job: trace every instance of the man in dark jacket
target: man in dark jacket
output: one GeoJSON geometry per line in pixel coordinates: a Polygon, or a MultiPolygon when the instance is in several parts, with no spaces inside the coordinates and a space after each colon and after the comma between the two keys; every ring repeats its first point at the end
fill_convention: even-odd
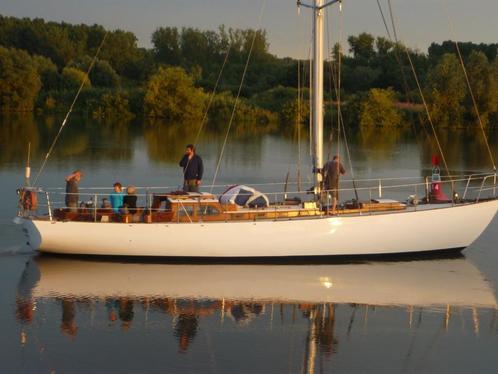
{"type": "Polygon", "coordinates": [[[203,174],[203,162],[200,156],[195,153],[195,147],[191,144],[187,145],[185,154],[181,160],[179,164],[183,169],[184,177],[183,191],[187,192],[199,192],[199,186],[201,182],[203,174]]]}
{"type": "Polygon", "coordinates": [[[339,176],[346,173],[345,169],[340,161],[339,155],[335,155],[332,161],[327,162],[324,168],[325,176],[325,188],[332,197],[332,213],[335,213],[338,199],[339,197],[339,176]]]}

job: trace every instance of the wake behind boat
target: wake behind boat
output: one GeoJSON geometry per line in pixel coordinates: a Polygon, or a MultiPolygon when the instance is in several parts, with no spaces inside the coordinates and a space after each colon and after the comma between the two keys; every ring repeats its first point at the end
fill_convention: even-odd
{"type": "Polygon", "coordinates": [[[324,184],[323,135],[323,27],[325,8],[339,1],[314,0],[312,4],[297,3],[311,9],[313,16],[313,49],[311,118],[313,126],[313,164],[314,184],[308,194],[272,191],[257,195],[255,191],[245,187],[219,194],[203,193],[177,193],[173,191],[144,188],[139,196],[144,204],[133,214],[117,214],[106,208],[98,208],[104,195],[98,191],[90,193],[93,202],[74,211],[61,207],[62,192],[36,187],[27,187],[20,190],[20,206],[17,222],[24,224],[24,231],[31,246],[40,251],[67,254],[94,255],[232,258],[270,257],[336,256],[411,254],[461,249],[470,245],[487,227],[498,210],[496,195],[496,173],[439,177],[437,163],[432,178],[410,181],[395,178],[390,184],[383,180],[365,181],[353,180],[353,199],[336,207],[337,189],[328,189],[324,184]],[[441,191],[444,187],[449,193],[449,198],[442,198],[441,191]]]}

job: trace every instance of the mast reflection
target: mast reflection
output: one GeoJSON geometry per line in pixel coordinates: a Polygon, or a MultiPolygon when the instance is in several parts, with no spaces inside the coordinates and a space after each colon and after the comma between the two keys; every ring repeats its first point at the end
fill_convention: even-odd
{"type": "Polygon", "coordinates": [[[143,328],[144,319],[152,318],[161,321],[167,316],[171,323],[171,333],[177,343],[177,353],[188,354],[204,324],[217,321],[222,325],[228,321],[239,328],[248,329],[258,320],[273,322],[275,310],[280,310],[281,325],[292,325],[301,318],[307,321],[308,327],[301,347],[303,372],[315,372],[319,357],[331,358],[341,345],[336,335],[336,309],[345,305],[353,312],[344,328],[349,333],[354,323],[356,311],[364,314],[364,323],[367,324],[369,308],[407,309],[407,328],[411,328],[414,309],[421,314],[423,310],[439,311],[446,329],[453,310],[470,310],[475,326],[479,325],[477,309],[484,308],[496,310],[497,304],[494,293],[479,271],[468,261],[463,258],[440,260],[314,265],[206,265],[120,263],[41,256],[28,263],[19,285],[16,301],[16,318],[22,326],[32,324],[40,304],[59,303],[61,311],[60,333],[75,340],[83,326],[77,319],[91,311],[112,329],[115,325],[123,332],[143,328]],[[292,318],[286,322],[284,317],[290,314],[292,318]]]}

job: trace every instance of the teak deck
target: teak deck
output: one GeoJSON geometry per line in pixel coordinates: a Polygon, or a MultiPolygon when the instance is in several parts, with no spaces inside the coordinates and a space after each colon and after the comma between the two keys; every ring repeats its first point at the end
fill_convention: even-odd
{"type": "Polygon", "coordinates": [[[167,194],[156,194],[153,198],[150,208],[139,207],[135,214],[124,214],[114,213],[110,208],[102,208],[94,209],[80,208],[78,212],[71,212],[67,209],[54,209],[54,219],[63,221],[110,222],[135,223],[161,223],[165,222],[176,223],[238,221],[270,220],[325,216],[330,215],[346,215],[398,210],[406,210],[406,205],[399,202],[368,202],[360,203],[358,208],[348,208],[338,209],[334,212],[327,210],[321,210],[313,203],[304,203],[300,205],[287,205],[283,203],[271,205],[263,208],[241,208],[234,204],[221,204],[214,195],[209,194],[189,195],[167,194]]]}

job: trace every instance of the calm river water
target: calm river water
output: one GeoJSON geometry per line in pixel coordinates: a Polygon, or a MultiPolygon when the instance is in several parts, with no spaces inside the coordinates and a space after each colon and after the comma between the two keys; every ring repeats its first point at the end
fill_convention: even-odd
{"type": "MultiPolygon", "coordinates": [[[[405,261],[341,263],[218,264],[146,263],[39,256],[24,243],[22,232],[11,222],[16,210],[16,188],[22,184],[28,142],[31,142],[31,164],[35,175],[60,125],[61,118],[0,117],[0,331],[0,373],[70,373],[207,372],[218,373],[433,372],[498,373],[498,323],[497,302],[498,278],[498,220],[494,220],[488,230],[458,258],[405,261]]],[[[195,141],[196,126],[125,123],[95,123],[75,118],[70,121],[38,182],[42,186],[63,187],[64,176],[79,167],[86,173],[80,186],[111,186],[114,181],[142,186],[179,186],[182,172],[177,165],[186,144],[195,141]]],[[[236,126],[229,139],[216,183],[284,182],[287,173],[295,180],[298,158],[297,140],[292,129],[279,133],[251,132],[236,126]]],[[[429,175],[432,145],[423,134],[415,136],[411,129],[396,131],[371,131],[348,134],[355,175],[359,178],[429,175]]],[[[481,133],[456,130],[441,132],[440,137],[450,169],[471,173],[491,170],[481,133]]],[[[224,136],[206,131],[200,138],[198,149],[205,162],[207,183],[211,181],[224,136]]],[[[303,187],[310,186],[308,138],[302,137],[301,144],[303,187]]],[[[489,134],[493,152],[498,154],[498,133],[489,134]]]]}

